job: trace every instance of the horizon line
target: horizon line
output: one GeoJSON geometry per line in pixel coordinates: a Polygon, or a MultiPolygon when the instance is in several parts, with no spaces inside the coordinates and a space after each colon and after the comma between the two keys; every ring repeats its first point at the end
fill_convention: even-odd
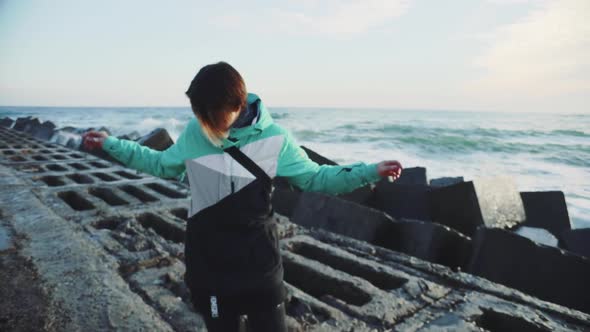
{"type": "MultiPolygon", "coordinates": [[[[551,112],[529,111],[524,110],[518,111],[499,110],[469,109],[430,108],[419,108],[409,107],[405,108],[399,107],[362,107],[344,106],[340,107],[336,106],[265,106],[270,109],[272,108],[309,109],[352,110],[370,110],[393,111],[421,111],[450,112],[473,113],[510,113],[545,114],[556,114],[579,115],[590,115],[590,113],[551,112]]],[[[98,108],[127,108],[131,109],[142,108],[152,109],[157,108],[190,108],[190,106],[50,106],[28,105],[0,105],[0,108],[12,107],[17,108],[85,108],[89,109],[98,108]]]]}

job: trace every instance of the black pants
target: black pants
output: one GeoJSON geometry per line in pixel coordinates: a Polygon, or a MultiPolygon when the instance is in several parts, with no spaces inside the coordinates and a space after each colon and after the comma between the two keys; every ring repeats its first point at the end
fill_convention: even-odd
{"type": "Polygon", "coordinates": [[[287,330],[285,319],[285,305],[282,303],[276,307],[249,313],[245,317],[240,315],[225,317],[213,318],[206,314],[203,315],[208,332],[216,332],[221,331],[226,332],[286,332],[287,330]]]}

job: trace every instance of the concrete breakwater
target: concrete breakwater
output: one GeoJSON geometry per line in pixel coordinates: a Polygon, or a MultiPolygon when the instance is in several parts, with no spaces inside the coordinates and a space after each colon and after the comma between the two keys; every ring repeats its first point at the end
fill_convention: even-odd
{"type": "MultiPolygon", "coordinates": [[[[590,329],[587,283],[588,259],[553,247],[539,245],[525,238],[500,228],[529,223],[526,204],[515,203],[515,194],[495,195],[485,183],[457,183],[437,191],[429,184],[380,183],[374,188],[364,188],[342,197],[300,193],[278,179],[274,205],[286,216],[277,215],[289,298],[287,303],[288,323],[292,331],[375,331],[389,330],[412,331],[460,330],[475,331],[582,331],[590,329]],[[483,209],[478,217],[454,215],[452,195],[460,202],[472,202],[468,210],[483,209]],[[549,264],[536,260],[551,258],[550,266],[559,266],[559,271],[545,270],[539,278],[517,269],[518,264],[528,269],[549,264]],[[437,198],[434,191],[447,200],[447,210],[431,209],[437,198]],[[552,288],[559,294],[536,294],[541,286],[552,288]],[[562,276],[544,284],[538,279],[558,274],[562,276]],[[536,288],[526,289],[527,283],[539,283],[536,288]],[[486,202],[492,202],[501,208],[486,207],[486,202]],[[491,281],[498,281],[521,291],[491,281]],[[400,197],[408,197],[403,205],[400,197]],[[442,216],[450,216],[448,224],[442,216]],[[493,255],[503,249],[502,256],[493,255]]],[[[192,309],[184,283],[183,244],[188,188],[185,184],[154,178],[78,150],[73,142],[68,148],[31,135],[33,130],[21,119],[22,130],[0,127],[0,214],[5,231],[12,235],[13,249],[9,249],[31,262],[48,297],[48,314],[68,317],[53,325],[62,329],[105,330],[205,330],[201,317],[192,309]]],[[[0,327],[6,331],[19,324],[18,317],[3,316],[11,310],[0,310],[0,327]]],[[[404,181],[420,178],[420,169],[407,171],[404,181]]],[[[500,190],[505,193],[512,189],[504,183],[500,190]]]]}

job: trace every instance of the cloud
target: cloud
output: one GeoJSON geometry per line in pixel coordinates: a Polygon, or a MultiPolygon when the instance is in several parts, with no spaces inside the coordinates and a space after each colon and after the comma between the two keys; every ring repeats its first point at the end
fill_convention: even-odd
{"type": "Polygon", "coordinates": [[[590,0],[562,0],[545,2],[536,7],[523,19],[515,23],[500,27],[486,38],[488,45],[484,53],[475,59],[474,64],[483,74],[474,82],[470,82],[467,90],[489,96],[516,96],[520,99],[536,100],[571,95],[590,94],[590,26],[587,19],[590,12],[590,0]]]}
{"type": "Polygon", "coordinates": [[[346,36],[360,34],[382,25],[393,19],[402,15],[408,10],[409,0],[334,0],[321,2],[312,0],[303,0],[301,1],[289,1],[289,8],[281,7],[270,8],[254,15],[245,13],[235,13],[219,16],[212,19],[211,23],[219,27],[233,29],[244,25],[252,27],[253,22],[258,22],[255,27],[259,30],[270,31],[280,31],[295,35],[315,35],[346,36]],[[296,9],[291,7],[301,7],[296,9]]]}

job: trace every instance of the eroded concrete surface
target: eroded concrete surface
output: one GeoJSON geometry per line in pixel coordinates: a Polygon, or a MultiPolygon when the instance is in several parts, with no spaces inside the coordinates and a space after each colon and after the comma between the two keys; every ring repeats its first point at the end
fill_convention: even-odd
{"type": "MultiPolygon", "coordinates": [[[[0,127],[0,214],[6,240],[15,244],[0,251],[0,258],[4,264],[18,264],[22,261],[30,262],[30,268],[39,278],[23,281],[41,289],[43,301],[42,330],[205,331],[201,316],[192,309],[184,282],[183,242],[188,202],[188,188],[182,184],[159,179],[124,168],[75,150],[38,140],[20,132],[0,127]]],[[[289,330],[295,331],[590,331],[590,315],[541,300],[489,281],[352,239],[316,229],[303,229],[284,217],[278,216],[286,283],[289,293],[287,308],[289,330]]],[[[7,309],[28,299],[13,297],[0,304],[0,328],[9,330],[18,327],[20,317],[7,309]]],[[[0,283],[0,288],[11,286],[0,283]]]]}

